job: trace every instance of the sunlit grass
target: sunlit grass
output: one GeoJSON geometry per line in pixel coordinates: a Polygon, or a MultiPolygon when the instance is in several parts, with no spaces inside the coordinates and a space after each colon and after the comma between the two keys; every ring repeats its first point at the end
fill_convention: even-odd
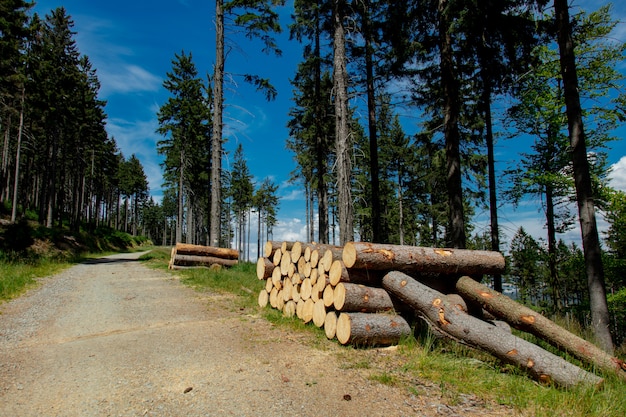
{"type": "Polygon", "coordinates": [[[68,262],[64,262],[41,259],[20,260],[18,261],[6,256],[1,256],[0,263],[0,301],[5,301],[14,298],[37,284],[37,278],[49,276],[57,273],[72,265],[68,262]]]}

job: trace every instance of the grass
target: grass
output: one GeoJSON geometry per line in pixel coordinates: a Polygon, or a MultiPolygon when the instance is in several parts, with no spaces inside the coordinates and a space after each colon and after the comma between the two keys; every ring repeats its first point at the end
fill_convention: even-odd
{"type": "MultiPolygon", "coordinates": [[[[438,387],[443,401],[453,406],[464,395],[473,395],[487,406],[504,405],[510,407],[512,415],[540,417],[622,417],[626,415],[626,384],[609,375],[605,375],[605,385],[600,389],[580,387],[568,389],[539,385],[518,369],[501,363],[491,356],[449,341],[436,338],[427,331],[416,331],[417,336],[403,340],[396,351],[383,355],[377,354],[375,349],[356,349],[348,347],[339,351],[345,368],[361,369],[370,374],[369,379],[419,395],[423,382],[438,387]]],[[[265,283],[256,279],[255,264],[243,263],[233,268],[216,271],[204,268],[180,271],[181,282],[202,291],[226,292],[235,294],[239,308],[255,309],[259,315],[275,324],[295,332],[307,332],[311,334],[311,343],[322,349],[330,343],[325,337],[323,330],[294,318],[287,318],[273,308],[258,308],[257,295],[265,283]]],[[[145,258],[154,267],[165,269],[170,256],[169,249],[158,248],[145,258]]]]}
{"type": "Polygon", "coordinates": [[[68,262],[47,259],[37,260],[33,259],[29,260],[20,260],[18,261],[9,259],[5,256],[0,261],[0,302],[14,298],[36,285],[37,279],[43,277],[52,275],[72,265],[68,262]]]}
{"type": "Polygon", "coordinates": [[[145,238],[132,236],[106,227],[99,227],[93,233],[84,231],[73,233],[66,228],[48,228],[40,226],[35,222],[23,219],[16,223],[0,227],[0,302],[15,298],[37,284],[37,279],[55,274],[85,259],[125,251],[139,250],[140,245],[149,243],[145,238]]]}

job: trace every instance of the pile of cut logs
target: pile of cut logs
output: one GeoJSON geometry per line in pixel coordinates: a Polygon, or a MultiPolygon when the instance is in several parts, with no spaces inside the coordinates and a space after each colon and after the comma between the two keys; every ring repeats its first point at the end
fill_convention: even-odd
{"type": "Polygon", "coordinates": [[[230,248],[220,248],[214,247],[181,243],[177,243],[172,249],[169,264],[169,269],[183,269],[193,267],[229,267],[238,264],[238,251],[230,248]]]}
{"type": "Polygon", "coordinates": [[[329,339],[337,339],[340,343],[359,346],[396,344],[400,339],[411,335],[411,322],[417,318],[426,322],[434,332],[475,348],[484,350],[505,362],[518,366],[539,381],[567,387],[581,383],[602,384],[601,378],[511,333],[510,326],[529,332],[577,358],[602,370],[615,372],[626,381],[626,364],[592,344],[574,335],[537,313],[473,279],[488,274],[503,273],[505,265],[504,257],[499,252],[375,244],[362,242],[349,242],[343,247],[310,243],[268,241],[257,263],[257,277],[267,283],[259,293],[258,302],[261,307],[269,306],[281,310],[285,316],[294,316],[323,329],[329,339]]]}

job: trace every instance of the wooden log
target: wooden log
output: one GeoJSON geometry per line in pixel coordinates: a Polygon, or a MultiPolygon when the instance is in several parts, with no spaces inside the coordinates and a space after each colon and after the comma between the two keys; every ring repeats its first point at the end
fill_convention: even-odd
{"type": "Polygon", "coordinates": [[[386,290],[382,288],[364,286],[360,284],[344,283],[340,283],[334,288],[333,295],[333,305],[335,310],[343,312],[359,312],[370,313],[394,310],[394,305],[391,298],[386,290]]]}
{"type": "Polygon", "coordinates": [[[314,311],[314,307],[315,303],[309,298],[310,299],[304,300],[304,303],[302,311],[302,315],[301,319],[306,323],[310,322],[312,320],[314,311]]]}
{"type": "Polygon", "coordinates": [[[257,278],[260,280],[266,279],[271,276],[274,269],[274,265],[268,258],[262,257],[257,260],[256,270],[257,278]]]}
{"type": "Polygon", "coordinates": [[[343,248],[341,247],[328,245],[322,249],[324,249],[322,256],[318,263],[318,268],[320,268],[325,272],[329,272],[333,262],[336,260],[342,260],[343,248]]]}
{"type": "Polygon", "coordinates": [[[282,310],[285,317],[292,317],[295,315],[296,311],[296,303],[292,300],[288,300],[284,305],[282,310]]]}
{"type": "Polygon", "coordinates": [[[264,246],[264,257],[268,258],[272,258],[276,250],[280,249],[282,245],[282,242],[278,241],[267,241],[264,246]]]}
{"type": "Polygon", "coordinates": [[[176,246],[172,247],[171,252],[170,260],[168,264],[168,269],[173,269],[174,264],[174,260],[176,252],[176,246]]]}
{"type": "Polygon", "coordinates": [[[310,279],[306,278],[302,282],[300,289],[300,297],[305,301],[311,297],[313,289],[312,288],[310,279]]]}
{"type": "Polygon", "coordinates": [[[297,303],[301,298],[301,289],[300,291],[301,286],[299,285],[292,285],[291,298],[293,301],[297,303]]]}
{"type": "Polygon", "coordinates": [[[372,286],[380,286],[384,272],[380,271],[359,269],[350,269],[346,268],[342,260],[336,260],[332,262],[328,275],[331,285],[336,285],[340,282],[347,282],[367,285],[372,286]]]}
{"type": "Polygon", "coordinates": [[[333,306],[334,300],[334,289],[332,285],[328,284],[324,289],[322,298],[323,302],[326,307],[330,307],[333,306]]]}
{"type": "Polygon", "coordinates": [[[302,317],[305,301],[303,300],[298,300],[300,301],[296,302],[296,316],[300,319],[302,319],[302,317]]]}
{"type": "Polygon", "coordinates": [[[315,249],[311,251],[311,257],[309,262],[310,262],[312,268],[317,268],[318,266],[320,255],[319,250],[317,249],[315,249]]]}
{"type": "Polygon", "coordinates": [[[303,256],[304,260],[307,262],[311,261],[310,260],[312,248],[309,246],[308,245],[304,247],[303,256]]]}
{"type": "Polygon", "coordinates": [[[208,246],[196,245],[184,243],[176,243],[176,254],[186,255],[203,256],[220,258],[229,259],[238,259],[239,253],[237,250],[229,248],[223,248],[208,246]]]}
{"type": "Polygon", "coordinates": [[[499,328],[463,312],[448,301],[443,294],[398,271],[393,271],[385,275],[382,282],[384,288],[395,296],[415,309],[434,331],[475,348],[484,350],[504,361],[517,366],[542,383],[552,383],[565,387],[572,387],[582,383],[600,386],[603,380],[594,374],[587,372],[559,357],[525,340],[508,333],[499,328]]]}
{"type": "Polygon", "coordinates": [[[505,267],[505,261],[503,256],[500,252],[456,249],[445,249],[368,243],[364,242],[348,242],[343,249],[342,260],[347,268],[393,271],[401,271],[407,273],[413,273],[426,272],[442,274],[459,274],[476,275],[502,273],[505,267]]]}
{"type": "Polygon", "coordinates": [[[500,293],[489,288],[468,277],[461,277],[456,283],[456,288],[460,295],[473,302],[478,303],[486,310],[498,318],[502,319],[518,329],[532,334],[560,349],[562,349],[586,363],[592,364],[600,369],[617,374],[622,380],[626,380],[626,362],[612,356],[595,345],[573,334],[540,314],[500,293]]]}
{"type": "Polygon", "coordinates": [[[283,241],[281,244],[281,252],[284,254],[288,253],[292,248],[295,242],[291,241],[283,241]]]}
{"type": "Polygon", "coordinates": [[[397,344],[401,338],[411,334],[411,328],[404,318],[398,315],[388,314],[345,312],[341,312],[337,320],[336,336],[340,343],[344,345],[349,344],[360,346],[381,346],[397,344]]]}
{"type": "Polygon", "coordinates": [[[289,253],[290,252],[284,252],[281,257],[280,265],[280,269],[281,273],[283,276],[287,276],[289,271],[290,266],[293,267],[289,253]]]}
{"type": "Polygon", "coordinates": [[[292,280],[287,279],[283,281],[283,289],[282,287],[283,295],[283,300],[286,302],[290,300],[292,296],[292,291],[293,285],[291,281],[292,280]]]}
{"type": "Polygon", "coordinates": [[[302,243],[298,241],[294,242],[290,251],[291,262],[292,261],[295,265],[298,262],[302,255],[302,243]]]}
{"type": "Polygon", "coordinates": [[[280,265],[282,258],[282,251],[279,249],[275,251],[272,256],[272,263],[276,266],[280,266],[280,265]]]}
{"type": "Polygon", "coordinates": [[[215,264],[223,266],[233,266],[238,263],[238,259],[230,259],[220,258],[209,256],[185,255],[181,254],[177,252],[175,256],[173,264],[179,266],[209,266],[215,264]]]}
{"type": "Polygon", "coordinates": [[[324,327],[325,333],[327,338],[331,340],[335,338],[336,334],[337,322],[337,314],[333,311],[328,311],[324,323],[324,327]]]}
{"type": "Polygon", "coordinates": [[[278,302],[277,303],[278,295],[278,291],[279,291],[275,286],[271,291],[269,295],[269,301],[270,305],[274,308],[277,308],[278,302]]]}
{"type": "Polygon", "coordinates": [[[291,278],[292,283],[298,285],[302,284],[303,280],[301,275],[298,273],[294,273],[292,277],[291,278]]]}
{"type": "Polygon", "coordinates": [[[267,305],[269,301],[269,296],[268,292],[264,289],[263,289],[259,292],[258,299],[258,303],[261,308],[265,308],[267,305]]]}
{"type": "Polygon", "coordinates": [[[272,281],[271,277],[266,280],[265,290],[269,293],[273,287],[274,286],[272,281]]]}
{"type": "Polygon", "coordinates": [[[272,274],[271,279],[273,283],[273,285],[279,289],[282,287],[282,276],[281,271],[279,266],[276,266],[273,271],[272,274]]]}
{"type": "Polygon", "coordinates": [[[314,325],[320,328],[324,325],[325,320],[327,311],[325,306],[323,300],[319,300],[314,302],[313,315],[312,322],[313,320],[314,325]]]}

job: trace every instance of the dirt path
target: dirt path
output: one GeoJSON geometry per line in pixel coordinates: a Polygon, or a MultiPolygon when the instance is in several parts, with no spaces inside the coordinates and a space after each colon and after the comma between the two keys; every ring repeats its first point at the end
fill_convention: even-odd
{"type": "Polygon", "coordinates": [[[43,285],[20,298],[0,306],[0,416],[392,416],[482,415],[505,416],[510,410],[485,408],[469,399],[452,408],[441,403],[435,391],[418,397],[404,391],[369,380],[364,370],[343,369],[336,353],[342,349],[330,342],[322,348],[313,348],[308,335],[294,335],[274,327],[266,321],[240,311],[228,296],[200,294],[182,285],[169,274],[144,267],[135,259],[141,254],[122,254],[108,257],[75,266],[60,274],[43,280],[43,285]]]}

